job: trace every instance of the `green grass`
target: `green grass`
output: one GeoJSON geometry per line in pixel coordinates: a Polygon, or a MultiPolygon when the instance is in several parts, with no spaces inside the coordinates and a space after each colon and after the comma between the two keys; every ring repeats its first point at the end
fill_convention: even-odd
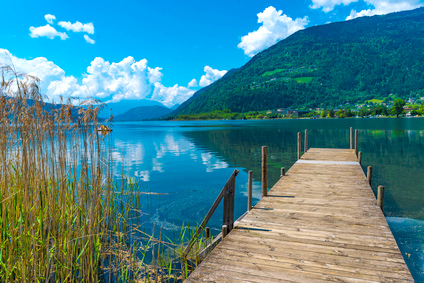
{"type": "Polygon", "coordinates": [[[261,75],[262,77],[267,76],[273,75],[277,73],[286,71],[288,69],[276,69],[272,71],[268,71],[264,73],[261,75]]]}
{"type": "Polygon", "coordinates": [[[295,78],[293,79],[299,83],[310,83],[312,81],[313,77],[301,77],[297,78],[295,78]]]}
{"type": "Polygon", "coordinates": [[[383,103],[384,100],[376,99],[373,99],[365,101],[365,103],[370,103],[379,104],[383,103]]]}

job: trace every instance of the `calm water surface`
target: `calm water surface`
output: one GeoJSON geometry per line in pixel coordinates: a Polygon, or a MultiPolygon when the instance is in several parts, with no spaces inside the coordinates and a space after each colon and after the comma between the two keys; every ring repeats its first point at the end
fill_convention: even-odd
{"type": "MultiPolygon", "coordinates": [[[[115,123],[112,135],[116,165],[116,178],[122,178],[122,171],[126,176],[133,177],[140,183],[142,191],[157,193],[146,195],[143,202],[145,229],[148,231],[162,226],[165,234],[170,238],[174,237],[173,226],[180,227],[184,224],[196,225],[202,220],[235,167],[240,170],[236,183],[235,217],[238,217],[246,211],[247,203],[247,170],[253,170],[255,180],[253,190],[254,204],[261,198],[260,172],[261,162],[261,145],[268,145],[268,183],[270,188],[278,180],[281,167],[289,168],[296,160],[296,138],[297,132],[309,129],[309,147],[326,147],[349,148],[349,126],[359,130],[359,150],[363,152],[363,168],[369,165],[373,165],[373,190],[379,185],[386,186],[385,205],[385,215],[416,282],[424,282],[424,118],[399,118],[397,119],[362,119],[294,120],[235,121],[153,122],[115,123]]],[[[218,208],[209,225],[214,234],[218,234],[221,228],[222,208],[218,208]]]]}

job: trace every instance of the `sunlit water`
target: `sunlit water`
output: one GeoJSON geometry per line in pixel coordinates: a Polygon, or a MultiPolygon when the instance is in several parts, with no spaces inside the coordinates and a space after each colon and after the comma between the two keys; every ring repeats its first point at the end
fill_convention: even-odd
{"type": "MultiPolygon", "coordinates": [[[[359,150],[363,152],[363,168],[369,165],[373,165],[373,190],[379,185],[386,186],[385,205],[385,215],[407,263],[417,282],[424,282],[424,175],[422,170],[424,163],[424,119],[418,118],[400,119],[357,119],[234,121],[158,122],[114,123],[112,136],[114,148],[113,152],[116,163],[115,177],[119,179],[123,175],[133,177],[139,182],[141,191],[158,194],[146,194],[143,200],[144,228],[148,232],[163,226],[163,234],[172,239],[183,224],[195,225],[202,220],[235,167],[241,171],[236,180],[235,218],[239,217],[247,209],[247,170],[253,170],[255,180],[253,190],[254,204],[258,201],[261,195],[260,173],[262,145],[268,145],[269,188],[278,180],[281,167],[289,168],[296,160],[296,132],[309,130],[309,147],[326,147],[349,148],[349,126],[359,130],[359,150]]],[[[219,207],[208,225],[215,235],[220,232],[223,207],[219,207]]]]}

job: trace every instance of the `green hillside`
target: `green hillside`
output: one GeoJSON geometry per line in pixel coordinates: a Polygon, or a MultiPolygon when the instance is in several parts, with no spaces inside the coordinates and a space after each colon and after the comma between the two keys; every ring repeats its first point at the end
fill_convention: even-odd
{"type": "Polygon", "coordinates": [[[424,96],[424,7],[414,10],[381,16],[365,17],[352,20],[313,27],[299,31],[253,57],[246,65],[228,74],[205,89],[200,90],[188,101],[180,106],[174,113],[174,115],[210,112],[217,110],[229,109],[234,112],[242,112],[280,108],[333,107],[347,102],[352,103],[375,99],[383,99],[391,93],[400,98],[405,98],[417,94],[424,96]]]}

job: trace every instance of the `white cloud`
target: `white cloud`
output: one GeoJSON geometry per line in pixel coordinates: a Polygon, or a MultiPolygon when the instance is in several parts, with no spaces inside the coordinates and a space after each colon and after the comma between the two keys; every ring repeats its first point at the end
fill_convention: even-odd
{"type": "Polygon", "coordinates": [[[359,17],[366,16],[381,15],[396,12],[415,9],[421,6],[421,4],[419,0],[390,0],[380,1],[382,0],[367,0],[365,1],[368,5],[373,6],[373,9],[368,9],[357,12],[356,10],[352,10],[350,14],[345,20],[350,20],[359,17]]]}
{"type": "Polygon", "coordinates": [[[111,63],[99,57],[95,58],[87,68],[87,72],[83,76],[82,83],[77,80],[74,76],[67,76],[64,70],[52,62],[43,57],[38,57],[31,60],[22,59],[12,55],[5,49],[0,49],[0,64],[11,64],[10,59],[11,59],[17,71],[24,72],[36,76],[42,80],[40,86],[42,94],[46,94],[50,101],[54,100],[58,101],[59,96],[63,96],[65,99],[69,97],[78,97],[82,99],[89,97],[97,98],[107,102],[117,102],[128,99],[132,100],[143,99],[151,99],[162,103],[167,106],[171,106],[175,104],[185,102],[195,91],[186,87],[180,86],[177,84],[171,87],[164,86],[161,81],[163,75],[161,72],[162,68],[158,67],[152,68],[148,66],[148,61],[144,59],[137,61],[130,56],[117,63],[113,62],[111,63]]]}
{"type": "Polygon", "coordinates": [[[358,2],[360,0],[312,0],[312,5],[310,5],[310,8],[314,9],[318,9],[322,8],[323,11],[327,13],[333,10],[335,6],[342,5],[349,5],[349,4],[354,2],[358,2]]]}
{"type": "Polygon", "coordinates": [[[35,27],[31,26],[29,30],[30,30],[30,35],[32,38],[43,37],[47,37],[51,39],[56,38],[54,37],[59,37],[63,40],[67,39],[68,37],[66,33],[59,32],[53,27],[48,24],[47,25],[38,27],[35,27]]]}
{"type": "MultiPolygon", "coordinates": [[[[148,79],[151,84],[153,84],[157,82],[161,81],[163,74],[161,72],[162,68],[158,67],[154,68],[148,68],[148,79]]],[[[147,60],[146,59],[145,64],[147,64],[147,60]]]]}
{"type": "Polygon", "coordinates": [[[188,84],[188,87],[198,87],[198,83],[196,79],[192,79],[188,84]]]}
{"type": "Polygon", "coordinates": [[[94,44],[95,44],[95,40],[91,39],[88,35],[84,35],[84,39],[85,39],[87,43],[94,44]]]}
{"type": "Polygon", "coordinates": [[[44,17],[46,21],[50,24],[53,24],[53,21],[57,19],[56,18],[55,16],[50,14],[46,14],[44,17]]]}
{"type": "Polygon", "coordinates": [[[16,70],[22,72],[38,77],[41,81],[41,85],[40,85],[43,90],[46,90],[49,85],[49,82],[52,81],[60,80],[65,74],[64,70],[59,67],[52,62],[47,60],[46,58],[40,57],[30,60],[22,59],[15,56],[11,54],[8,50],[0,48],[0,64],[12,65],[13,64],[16,70]]]}
{"type": "MultiPolygon", "coordinates": [[[[221,70],[214,69],[208,66],[206,66],[205,65],[204,70],[206,74],[202,76],[199,82],[199,86],[202,87],[203,87],[207,86],[219,79],[227,73],[227,71],[225,70],[219,71],[221,70]]],[[[190,84],[192,82],[191,80],[190,84]]]]}
{"type": "Polygon", "coordinates": [[[185,87],[181,86],[177,84],[172,87],[167,87],[163,86],[160,82],[154,83],[154,90],[151,99],[158,101],[169,107],[177,104],[181,104],[193,95],[195,91],[189,89],[185,87]]]}
{"type": "Polygon", "coordinates": [[[293,19],[284,14],[282,10],[277,11],[274,7],[270,6],[262,12],[257,14],[258,18],[258,23],[262,23],[258,30],[249,33],[241,38],[241,41],[238,45],[239,48],[243,49],[245,54],[252,57],[259,52],[275,44],[280,40],[285,38],[297,31],[305,28],[305,27],[309,22],[308,17],[293,19]]]}
{"type": "Polygon", "coordinates": [[[68,22],[70,21],[64,22],[66,21],[61,21],[57,24],[60,26],[64,28],[69,31],[70,30],[74,32],[85,32],[89,34],[94,34],[94,27],[92,23],[90,23],[82,24],[82,23],[78,21],[74,23],[68,22]]]}

